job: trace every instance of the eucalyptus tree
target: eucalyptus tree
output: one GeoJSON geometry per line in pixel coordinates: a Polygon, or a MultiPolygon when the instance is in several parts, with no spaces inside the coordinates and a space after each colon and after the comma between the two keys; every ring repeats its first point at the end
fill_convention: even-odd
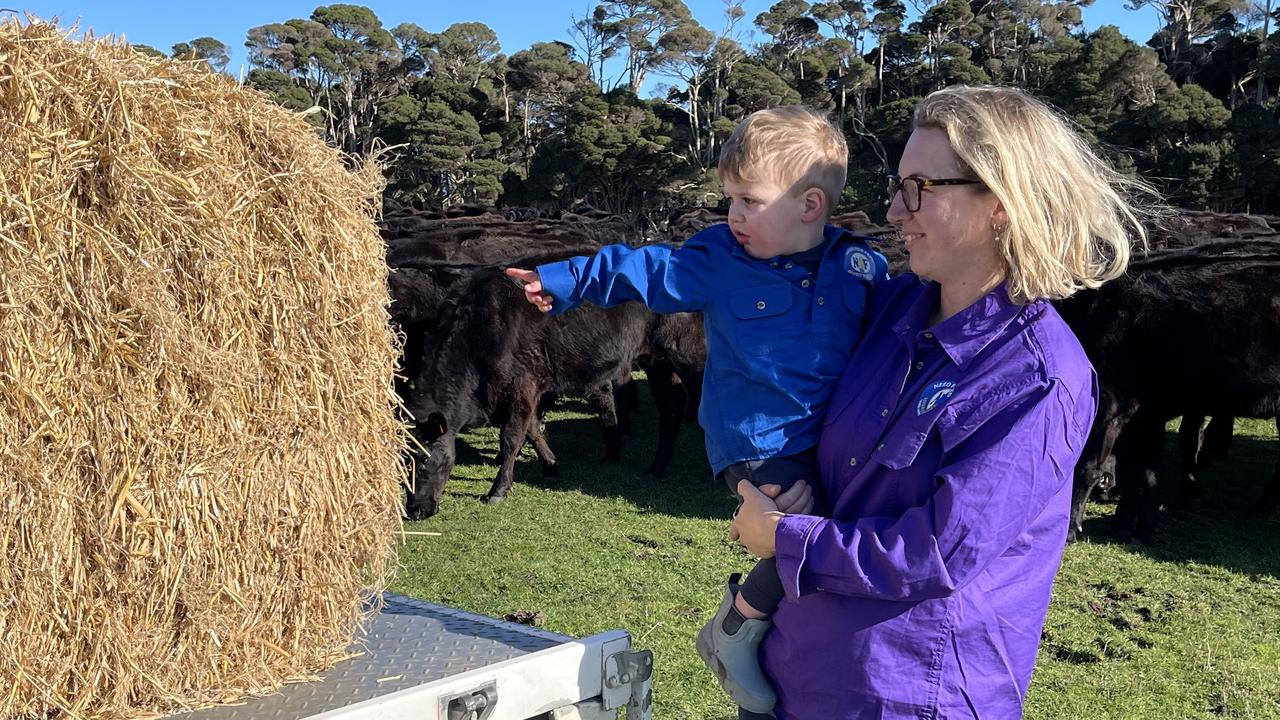
{"type": "Polygon", "coordinates": [[[212,37],[205,36],[193,39],[189,42],[179,43],[172,46],[172,58],[204,60],[217,72],[224,72],[230,61],[230,48],[220,41],[212,37]]]}
{"type": "Polygon", "coordinates": [[[1157,49],[1175,81],[1182,82],[1195,76],[1196,72],[1205,61],[1204,54],[1195,45],[1213,35],[1217,26],[1224,22],[1234,22],[1234,14],[1247,10],[1247,0],[1127,0],[1125,8],[1133,10],[1151,6],[1160,17],[1162,24],[1149,43],[1157,49]]]}
{"type": "Polygon", "coordinates": [[[328,71],[338,92],[337,102],[326,92],[330,111],[335,120],[333,128],[336,145],[354,154],[368,154],[374,138],[371,129],[380,100],[394,90],[386,81],[387,72],[400,65],[400,51],[395,39],[371,10],[366,7],[348,4],[335,4],[316,8],[310,20],[326,28],[329,34],[322,43],[317,59],[328,71]]]}
{"type": "Polygon", "coordinates": [[[612,53],[622,55],[625,71],[626,84],[633,94],[638,95],[648,74],[664,62],[671,41],[664,43],[663,38],[680,31],[682,27],[694,21],[688,8],[682,0],[609,0],[598,5],[593,15],[593,22],[598,23],[604,40],[612,53]]]}
{"type": "Polygon", "coordinates": [[[902,0],[874,0],[872,5],[876,13],[871,17],[870,28],[877,38],[876,57],[876,72],[878,92],[878,103],[884,103],[885,53],[886,44],[900,33],[906,17],[906,8],[902,0]]]}

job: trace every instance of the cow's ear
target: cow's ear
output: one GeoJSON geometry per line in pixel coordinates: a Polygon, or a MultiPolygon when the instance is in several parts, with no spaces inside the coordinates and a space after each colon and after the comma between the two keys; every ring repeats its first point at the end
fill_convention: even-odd
{"type": "Polygon", "coordinates": [[[448,424],[446,419],[440,412],[432,412],[420,426],[423,435],[430,441],[434,440],[444,435],[448,432],[448,424]]]}

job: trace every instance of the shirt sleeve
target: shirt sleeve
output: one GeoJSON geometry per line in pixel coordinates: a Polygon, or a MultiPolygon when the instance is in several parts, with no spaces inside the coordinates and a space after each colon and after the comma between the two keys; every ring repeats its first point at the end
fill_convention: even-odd
{"type": "Polygon", "coordinates": [[[912,601],[947,596],[968,584],[994,560],[1006,552],[1071,477],[1088,432],[1088,422],[1078,420],[1084,412],[1060,382],[1053,381],[992,415],[982,426],[944,456],[935,476],[935,491],[923,504],[910,508],[897,517],[866,517],[850,521],[789,514],[781,520],[775,535],[779,572],[789,598],[819,591],[888,600],[912,601]]]}
{"type": "Polygon", "coordinates": [[[679,249],[658,245],[634,249],[624,245],[608,245],[593,256],[575,257],[568,260],[539,266],[537,270],[545,290],[553,296],[552,313],[560,313],[586,302],[607,308],[629,301],[641,302],[656,312],[667,313],[704,310],[710,295],[708,284],[714,276],[708,245],[692,240],[679,249]]]}

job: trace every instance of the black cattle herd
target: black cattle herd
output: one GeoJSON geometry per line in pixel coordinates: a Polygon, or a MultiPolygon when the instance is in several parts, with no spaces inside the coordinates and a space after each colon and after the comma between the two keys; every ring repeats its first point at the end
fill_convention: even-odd
{"type": "MultiPolygon", "coordinates": [[[[598,411],[604,427],[605,460],[616,461],[638,399],[630,374],[636,365],[645,370],[658,419],[658,439],[649,475],[660,478],[671,463],[680,423],[696,411],[706,348],[697,314],[657,315],[634,303],[607,310],[586,306],[552,318],[538,312],[501,270],[590,253],[608,243],[677,242],[724,217],[703,208],[672,219],[663,232],[643,238],[620,219],[593,211],[545,218],[531,211],[460,208],[441,214],[389,206],[380,225],[387,248],[392,319],[406,338],[398,389],[415,435],[414,487],[405,500],[409,520],[435,515],[454,462],[457,431],[468,426],[493,425],[500,428],[499,471],[484,501],[499,502],[511,488],[515,458],[526,441],[534,448],[545,478],[557,475],[557,461],[547,441],[543,416],[561,394],[585,397],[598,411]]],[[[1101,403],[1090,440],[1076,472],[1071,535],[1081,529],[1086,498],[1098,488],[1119,492],[1113,531],[1144,542],[1153,541],[1159,507],[1175,497],[1193,503],[1200,497],[1199,468],[1227,452],[1234,417],[1275,418],[1280,414],[1280,217],[1187,212],[1151,224],[1152,250],[1136,256],[1126,276],[1055,304],[1080,340],[1099,373],[1101,403]],[[1158,477],[1165,424],[1182,416],[1178,445],[1182,460],[1177,477],[1158,477]]],[[[862,212],[834,217],[832,222],[874,239],[896,273],[907,263],[892,229],[874,226],[862,212]]],[[[1280,503],[1280,462],[1252,512],[1267,517],[1280,503]]]]}

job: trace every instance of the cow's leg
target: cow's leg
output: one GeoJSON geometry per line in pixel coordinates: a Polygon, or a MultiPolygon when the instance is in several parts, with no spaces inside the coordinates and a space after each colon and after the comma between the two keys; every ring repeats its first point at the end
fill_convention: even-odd
{"type": "Polygon", "coordinates": [[[1198,458],[1198,467],[1202,468],[1211,463],[1218,462],[1225,459],[1229,448],[1233,441],[1234,421],[1234,416],[1222,415],[1212,417],[1204,431],[1200,452],[1198,458]]]}
{"type": "Polygon", "coordinates": [[[1203,415],[1184,415],[1179,425],[1178,440],[1178,449],[1182,467],[1182,485],[1179,505],[1194,511],[1199,511],[1203,493],[1199,477],[1199,460],[1205,436],[1203,415]]]}
{"type": "Polygon", "coordinates": [[[1087,501],[1093,490],[1097,485],[1097,475],[1078,471],[1074,473],[1071,511],[1071,518],[1068,533],[1067,542],[1074,542],[1078,534],[1083,531],[1083,522],[1087,501]]]}
{"type": "Polygon", "coordinates": [[[675,374],[673,365],[666,361],[656,361],[648,374],[648,382],[658,415],[657,444],[653,460],[647,472],[651,478],[656,479],[663,477],[674,456],[675,447],[688,395],[684,385],[675,374]]]}
{"type": "Polygon", "coordinates": [[[1131,538],[1147,543],[1152,543],[1161,502],[1160,489],[1154,469],[1158,460],[1164,425],[1157,417],[1134,418],[1127,426],[1124,435],[1117,444],[1116,472],[1120,498],[1113,521],[1116,535],[1126,539],[1131,538]]]}
{"type": "Polygon", "coordinates": [[[617,415],[619,432],[624,438],[632,433],[634,414],[639,410],[639,399],[637,387],[631,376],[630,368],[624,368],[617,381],[613,384],[612,393],[617,415]]]}
{"type": "MultiPolygon", "coordinates": [[[[542,474],[544,480],[559,478],[560,474],[556,458],[545,437],[545,429],[534,429],[529,434],[526,439],[534,450],[539,462],[542,474]]],[[[543,424],[539,422],[534,422],[535,426],[543,424]]]]}
{"type": "Polygon", "coordinates": [[[514,466],[519,452],[536,421],[536,400],[538,394],[527,389],[517,390],[516,396],[512,401],[508,418],[500,430],[499,469],[498,473],[490,489],[483,499],[485,503],[492,504],[502,501],[511,487],[514,479],[514,466]]]}
{"type": "MultiPolygon", "coordinates": [[[[1280,461],[1278,461],[1264,493],[1250,512],[1251,516],[1257,519],[1264,519],[1270,516],[1280,505],[1280,461]]],[[[1280,433],[1280,417],[1276,417],[1275,422],[1278,433],[1280,433]]]]}
{"type": "Polygon", "coordinates": [[[619,462],[621,458],[621,453],[623,434],[619,424],[617,408],[614,401],[612,383],[591,388],[586,394],[586,398],[597,411],[602,422],[605,447],[605,462],[619,462]]]}
{"type": "Polygon", "coordinates": [[[533,449],[538,458],[544,480],[559,478],[560,474],[556,458],[546,439],[546,426],[544,418],[547,410],[554,404],[557,396],[553,393],[547,393],[539,401],[536,417],[526,438],[533,449]]]}

